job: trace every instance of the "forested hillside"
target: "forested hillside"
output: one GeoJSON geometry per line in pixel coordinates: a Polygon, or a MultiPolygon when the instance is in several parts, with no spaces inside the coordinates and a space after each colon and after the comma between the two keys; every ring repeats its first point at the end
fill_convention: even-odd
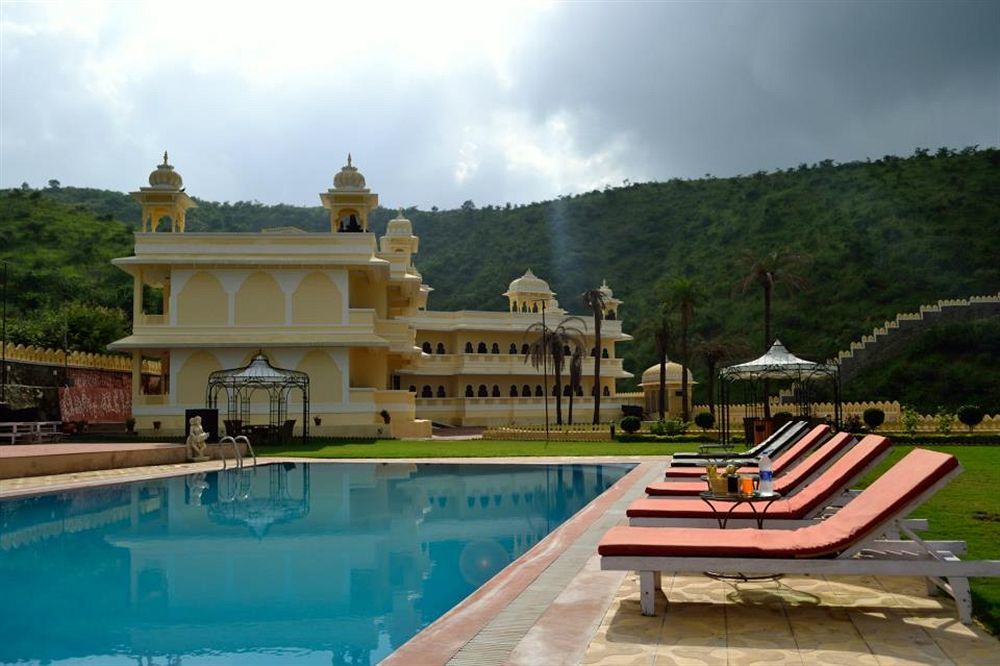
{"type": "MultiPolygon", "coordinates": [[[[747,176],[635,184],[535,204],[478,208],[471,201],[452,211],[405,211],[422,243],[416,263],[433,291],[431,309],[504,309],[506,284],[529,268],[550,282],[564,308],[583,313],[578,294],[605,279],[624,302],[621,313],[626,330],[633,332],[660,307],[663,294],[658,285],[673,276],[688,276],[704,290],[694,309],[693,332],[700,339],[723,338],[746,355],[760,351],[763,299],[759,288],[739,289],[751,259],[777,248],[806,257],[801,271],[808,284],[800,291],[775,291],[772,331],[791,349],[804,357],[826,359],[896,313],[939,300],[1000,291],[1000,266],[995,240],[1000,237],[1000,151],[992,149],[930,152],[918,149],[913,156],[844,164],[824,163],[747,176]]],[[[28,319],[67,300],[127,308],[130,295],[126,276],[108,265],[109,258],[130,252],[129,229],[138,227],[139,209],[125,194],[53,185],[43,190],[13,190],[2,193],[0,237],[3,258],[12,261],[12,312],[28,319]]],[[[188,213],[188,231],[236,231],[288,225],[318,232],[329,227],[322,207],[265,206],[255,202],[217,203],[198,200],[199,208],[188,213]]],[[[654,362],[650,335],[639,335],[624,351],[626,367],[636,373],[654,362]]],[[[380,235],[395,211],[378,210],[372,220],[373,230],[380,235]]],[[[369,184],[378,192],[378,174],[367,173],[369,184]]],[[[197,195],[198,183],[188,183],[189,193],[197,195]]],[[[995,363],[986,369],[996,379],[995,363]]],[[[701,380],[705,371],[694,364],[701,380]]]]}

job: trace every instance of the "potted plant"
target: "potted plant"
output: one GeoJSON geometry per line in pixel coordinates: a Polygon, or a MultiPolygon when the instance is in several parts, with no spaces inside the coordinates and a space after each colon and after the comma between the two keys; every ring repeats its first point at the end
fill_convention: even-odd
{"type": "Polygon", "coordinates": [[[125,420],[126,430],[130,433],[134,433],[135,426],[136,422],[134,418],[129,418],[125,420]]]}
{"type": "Polygon", "coordinates": [[[317,427],[321,426],[322,420],[323,419],[319,416],[314,416],[313,419],[314,423],[317,427]]]}
{"type": "Polygon", "coordinates": [[[160,429],[161,425],[161,421],[153,421],[152,423],[154,431],[158,431],[160,429]]]}

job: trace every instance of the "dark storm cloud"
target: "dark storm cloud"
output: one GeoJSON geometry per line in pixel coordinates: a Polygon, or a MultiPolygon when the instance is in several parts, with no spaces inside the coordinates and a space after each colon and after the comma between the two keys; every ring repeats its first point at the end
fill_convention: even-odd
{"type": "MultiPolygon", "coordinates": [[[[189,46],[159,38],[129,43],[139,21],[113,4],[97,34],[47,29],[37,12],[5,3],[0,18],[0,187],[48,180],[125,190],[139,186],[166,147],[196,197],[315,205],[349,150],[385,205],[456,206],[468,198],[481,205],[526,202],[633,180],[747,173],[829,158],[841,161],[910,153],[917,147],[1000,145],[1000,3],[996,2],[567,3],[517,13],[512,29],[484,27],[471,39],[468,24],[438,38],[467,46],[425,66],[418,56],[436,46],[416,28],[399,32],[403,45],[379,42],[385,26],[373,21],[358,51],[339,41],[267,74],[247,65],[249,37],[232,32],[232,46],[188,55],[189,46]],[[504,41],[506,54],[494,60],[479,38],[504,41]]],[[[192,38],[197,46],[216,33],[203,31],[192,38]]],[[[295,34],[271,35],[267,38],[300,39],[295,34]]]]}

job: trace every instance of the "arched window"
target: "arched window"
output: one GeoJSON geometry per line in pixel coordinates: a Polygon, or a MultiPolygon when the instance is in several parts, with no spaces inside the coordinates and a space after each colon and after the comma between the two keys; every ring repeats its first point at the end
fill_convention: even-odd
{"type": "Polygon", "coordinates": [[[497,384],[492,386],[492,391],[491,393],[492,397],[501,397],[501,393],[500,388],[497,384]]]}
{"type": "Polygon", "coordinates": [[[511,343],[509,349],[509,354],[513,355],[518,353],[517,352],[517,348],[516,343],[511,343]]]}
{"type": "Polygon", "coordinates": [[[606,359],[609,358],[608,348],[603,348],[602,351],[602,358],[606,359]]]}
{"type": "Polygon", "coordinates": [[[551,395],[555,397],[559,395],[558,390],[558,388],[553,384],[551,392],[551,395]]]}
{"type": "Polygon", "coordinates": [[[610,394],[610,390],[608,386],[604,386],[602,391],[602,395],[606,397],[611,395],[610,394]]]}
{"type": "Polygon", "coordinates": [[[470,397],[470,398],[474,396],[473,388],[471,385],[467,385],[465,389],[465,397],[470,397]]]}
{"type": "Polygon", "coordinates": [[[511,385],[509,393],[510,397],[518,397],[518,390],[516,385],[511,385]]]}
{"type": "Polygon", "coordinates": [[[423,398],[429,398],[433,397],[432,388],[428,385],[424,385],[422,389],[421,396],[423,398]]]}
{"type": "Polygon", "coordinates": [[[541,385],[536,385],[535,390],[535,396],[538,397],[543,397],[544,393],[541,385]]]}
{"type": "Polygon", "coordinates": [[[525,397],[531,397],[532,393],[531,389],[529,385],[523,385],[522,390],[522,396],[525,397]]]}
{"type": "Polygon", "coordinates": [[[616,313],[613,311],[609,311],[606,317],[604,317],[608,320],[614,321],[616,318],[616,313]]]}
{"type": "Polygon", "coordinates": [[[413,384],[408,387],[408,391],[412,393],[416,393],[416,388],[413,384]]]}
{"type": "Polygon", "coordinates": [[[437,397],[440,398],[445,398],[446,394],[444,386],[438,386],[437,391],[437,397]]]}
{"type": "Polygon", "coordinates": [[[570,348],[569,345],[564,345],[563,350],[564,355],[567,357],[571,356],[572,353],[570,348]]]}
{"type": "Polygon", "coordinates": [[[474,353],[474,351],[473,346],[471,342],[466,342],[465,347],[465,353],[474,353]]]}
{"type": "Polygon", "coordinates": [[[436,353],[439,354],[445,354],[447,353],[445,347],[443,343],[439,342],[436,347],[436,353]]]}
{"type": "Polygon", "coordinates": [[[432,353],[432,347],[430,342],[425,341],[422,345],[422,350],[423,352],[428,354],[432,353]]]}
{"type": "Polygon", "coordinates": [[[564,386],[563,391],[563,396],[568,398],[571,394],[571,388],[568,384],[564,386]]]}
{"type": "Polygon", "coordinates": [[[480,342],[478,345],[477,349],[477,353],[484,354],[488,353],[488,350],[487,346],[485,342],[480,342]]]}
{"type": "Polygon", "coordinates": [[[596,395],[596,387],[592,387],[591,391],[590,392],[591,397],[597,396],[596,395]]]}
{"type": "Polygon", "coordinates": [[[478,394],[477,392],[478,397],[488,397],[488,390],[486,386],[487,385],[480,385],[478,389],[478,394]]]}
{"type": "Polygon", "coordinates": [[[532,312],[537,313],[538,313],[538,305],[539,304],[535,303],[532,308],[532,312]]]}
{"type": "Polygon", "coordinates": [[[576,396],[579,397],[583,397],[583,390],[581,386],[577,386],[576,389],[576,396]]]}
{"type": "Polygon", "coordinates": [[[494,354],[498,354],[500,353],[500,349],[498,343],[494,342],[492,345],[491,349],[491,353],[494,354]]]}
{"type": "Polygon", "coordinates": [[[595,357],[596,355],[596,348],[594,347],[592,347],[590,351],[590,355],[591,357],[595,357]]]}
{"type": "Polygon", "coordinates": [[[521,312],[524,313],[528,312],[527,304],[526,303],[522,303],[521,306],[521,312]]]}
{"type": "Polygon", "coordinates": [[[530,348],[529,344],[525,343],[524,343],[521,348],[521,354],[526,356],[530,354],[530,348]]]}

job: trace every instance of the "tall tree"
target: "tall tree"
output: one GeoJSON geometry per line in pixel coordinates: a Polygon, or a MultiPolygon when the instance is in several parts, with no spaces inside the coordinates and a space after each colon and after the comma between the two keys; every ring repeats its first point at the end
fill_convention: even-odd
{"type": "Polygon", "coordinates": [[[586,325],[581,318],[569,317],[549,329],[540,322],[536,322],[526,329],[525,335],[533,340],[529,344],[529,352],[524,361],[529,362],[534,368],[545,367],[550,363],[552,367],[554,392],[556,400],[557,425],[563,425],[561,401],[562,393],[562,372],[567,359],[566,349],[585,344],[584,330],[586,325]]]}
{"type": "Polygon", "coordinates": [[[699,340],[694,346],[696,354],[705,365],[707,373],[707,390],[708,394],[707,403],[710,411],[715,417],[715,383],[717,371],[720,364],[729,360],[742,353],[744,345],[734,340],[720,336],[699,340]]]}
{"type": "Polygon", "coordinates": [[[582,347],[576,345],[573,349],[569,364],[570,390],[568,420],[569,425],[573,425],[573,408],[574,398],[580,386],[583,366],[583,361],[584,355],[582,347]]]}
{"type": "MultiPolygon", "coordinates": [[[[745,292],[753,285],[758,285],[763,289],[764,305],[763,353],[767,351],[772,343],[771,324],[771,306],[773,292],[776,286],[783,286],[789,290],[800,290],[806,286],[806,278],[801,274],[809,262],[807,256],[795,253],[785,248],[780,248],[761,255],[756,255],[748,252],[743,254],[744,276],[740,282],[741,290],[745,292]]],[[[766,379],[763,384],[763,404],[764,418],[770,418],[769,389],[766,379]]]]}
{"type": "Polygon", "coordinates": [[[661,308],[659,315],[653,322],[653,335],[656,358],[659,365],[659,382],[658,403],[659,419],[664,420],[666,413],[666,367],[668,359],[668,349],[673,345],[673,325],[665,309],[661,308]]]}
{"type": "Polygon", "coordinates": [[[591,311],[594,323],[594,410],[592,423],[596,425],[600,422],[600,405],[602,390],[600,379],[600,374],[602,351],[602,323],[604,316],[604,311],[607,306],[607,295],[600,288],[588,290],[582,296],[584,306],[591,311]]]}
{"type": "Polygon", "coordinates": [[[690,363],[688,336],[695,306],[699,304],[702,297],[701,287],[693,280],[682,275],[671,279],[665,286],[669,304],[678,312],[680,320],[680,352],[682,364],[681,381],[682,417],[683,421],[689,421],[689,395],[688,378],[690,363]]]}

